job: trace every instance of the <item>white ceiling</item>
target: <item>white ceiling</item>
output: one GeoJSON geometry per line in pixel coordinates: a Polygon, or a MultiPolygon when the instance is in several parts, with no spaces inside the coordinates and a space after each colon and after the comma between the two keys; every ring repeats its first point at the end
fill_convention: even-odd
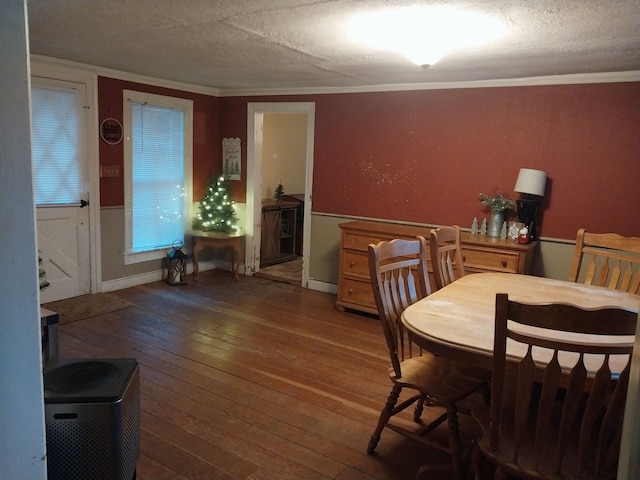
{"type": "Polygon", "coordinates": [[[28,0],[29,33],[31,53],[58,58],[145,76],[219,89],[249,89],[343,88],[438,82],[462,82],[572,74],[640,71],[640,0],[463,0],[441,1],[349,0],[28,0]],[[508,34],[490,45],[451,53],[438,63],[426,69],[413,64],[398,54],[374,50],[355,43],[345,34],[345,22],[355,14],[391,6],[444,5],[494,16],[508,26],[508,34]]]}

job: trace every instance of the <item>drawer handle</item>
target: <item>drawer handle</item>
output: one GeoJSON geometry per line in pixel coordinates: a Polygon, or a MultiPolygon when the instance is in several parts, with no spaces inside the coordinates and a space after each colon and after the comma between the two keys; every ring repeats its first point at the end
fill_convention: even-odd
{"type": "Polygon", "coordinates": [[[349,297],[353,292],[353,289],[351,288],[348,289],[348,293],[349,297]]]}
{"type": "Polygon", "coordinates": [[[351,261],[349,264],[350,269],[351,268],[355,266],[355,261],[351,261]]]}
{"type": "Polygon", "coordinates": [[[504,268],[508,267],[507,266],[507,261],[503,259],[501,261],[503,269],[504,268]]]}
{"type": "Polygon", "coordinates": [[[466,261],[466,255],[463,255],[462,258],[464,264],[466,261]]]}

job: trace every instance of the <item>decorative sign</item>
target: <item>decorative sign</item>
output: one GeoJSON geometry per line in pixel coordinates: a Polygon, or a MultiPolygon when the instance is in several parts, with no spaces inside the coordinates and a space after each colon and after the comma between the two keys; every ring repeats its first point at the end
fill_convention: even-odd
{"type": "Polygon", "coordinates": [[[103,120],[100,126],[100,136],[107,144],[114,145],[118,144],[122,140],[123,134],[123,130],[122,126],[118,120],[114,118],[107,118],[103,120]]]}
{"type": "Polygon", "coordinates": [[[222,141],[222,148],[223,174],[231,180],[241,180],[241,138],[224,138],[222,141]]]}

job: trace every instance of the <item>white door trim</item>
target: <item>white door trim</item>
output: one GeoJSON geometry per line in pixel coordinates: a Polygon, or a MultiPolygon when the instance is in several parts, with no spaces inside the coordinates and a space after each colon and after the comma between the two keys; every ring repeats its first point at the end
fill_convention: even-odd
{"type": "Polygon", "coordinates": [[[249,102],[247,106],[248,110],[247,133],[247,154],[246,227],[245,274],[250,275],[259,271],[261,231],[262,151],[262,119],[264,113],[305,113],[307,117],[307,134],[304,217],[302,286],[307,288],[309,280],[309,266],[313,171],[314,134],[315,126],[315,102],[249,102]]]}

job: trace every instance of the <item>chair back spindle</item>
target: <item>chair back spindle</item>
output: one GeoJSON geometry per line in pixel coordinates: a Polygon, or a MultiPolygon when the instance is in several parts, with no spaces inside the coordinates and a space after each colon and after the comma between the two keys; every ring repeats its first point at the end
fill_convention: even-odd
{"type": "Polygon", "coordinates": [[[598,234],[586,232],[585,229],[580,229],[577,234],[576,244],[570,276],[570,281],[600,286],[635,294],[640,294],[640,237],[625,237],[612,233],[598,234]]]}
{"type": "Polygon", "coordinates": [[[456,225],[449,227],[440,227],[430,232],[430,253],[436,289],[440,289],[465,275],[460,243],[460,228],[456,225]]]}
{"type": "Polygon", "coordinates": [[[399,377],[401,376],[400,362],[413,355],[412,347],[401,321],[402,312],[409,306],[428,295],[430,291],[426,267],[426,241],[423,237],[419,237],[415,240],[396,239],[389,242],[381,242],[376,245],[369,245],[369,262],[370,274],[375,297],[383,329],[389,350],[393,367],[399,377]]]}
{"type": "Polygon", "coordinates": [[[500,469],[514,475],[522,475],[527,478],[615,478],[633,342],[638,314],[623,309],[611,308],[585,310],[575,306],[563,304],[531,305],[510,301],[505,293],[496,296],[496,318],[490,420],[487,426],[490,440],[483,447],[500,469]],[[514,398],[508,400],[505,391],[509,384],[507,342],[525,353],[512,374],[516,376],[514,398]],[[613,355],[623,355],[629,358],[622,372],[610,372],[609,361],[613,355]]]}

